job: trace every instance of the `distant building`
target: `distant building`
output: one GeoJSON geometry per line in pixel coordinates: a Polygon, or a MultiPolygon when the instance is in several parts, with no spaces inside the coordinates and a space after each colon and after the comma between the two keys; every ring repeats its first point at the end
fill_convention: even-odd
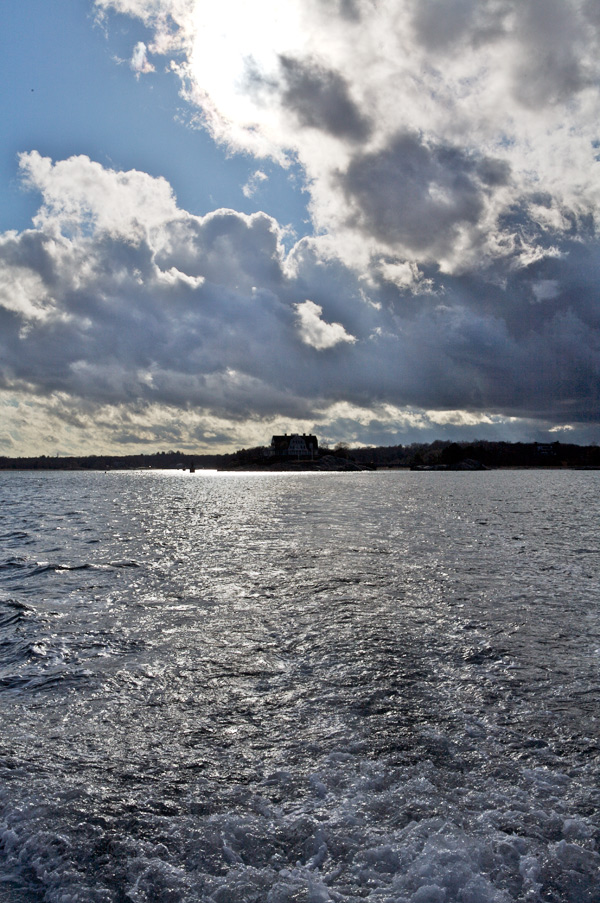
{"type": "Polygon", "coordinates": [[[271,442],[270,449],[271,455],[275,455],[314,458],[318,452],[318,441],[316,436],[304,434],[285,434],[282,436],[273,436],[271,442]]]}
{"type": "Polygon", "coordinates": [[[556,455],[558,451],[559,442],[553,443],[537,443],[536,448],[537,454],[542,455],[556,455]]]}

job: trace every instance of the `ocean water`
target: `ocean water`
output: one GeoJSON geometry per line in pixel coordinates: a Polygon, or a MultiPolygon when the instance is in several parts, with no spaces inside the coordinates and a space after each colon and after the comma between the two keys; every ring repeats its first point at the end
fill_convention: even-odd
{"type": "Polygon", "coordinates": [[[600,582],[600,474],[595,472],[500,471],[475,473],[217,474],[159,472],[65,473],[0,473],[0,903],[172,903],[200,901],[219,903],[455,903],[597,903],[600,899],[600,582]]]}

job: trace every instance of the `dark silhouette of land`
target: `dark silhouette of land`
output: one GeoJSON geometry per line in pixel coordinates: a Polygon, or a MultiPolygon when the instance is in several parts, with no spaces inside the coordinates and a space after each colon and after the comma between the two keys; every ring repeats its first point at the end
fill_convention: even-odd
{"type": "Polygon", "coordinates": [[[203,469],[234,470],[363,470],[409,468],[416,470],[474,470],[504,468],[569,468],[600,469],[600,447],[558,443],[518,443],[483,441],[457,443],[439,440],[428,444],[352,448],[340,443],[333,449],[322,446],[313,460],[273,454],[268,447],[259,447],[223,454],[192,454],[174,451],[117,456],[108,455],[13,457],[0,457],[0,470],[52,470],[179,469],[199,471],[203,469]]]}

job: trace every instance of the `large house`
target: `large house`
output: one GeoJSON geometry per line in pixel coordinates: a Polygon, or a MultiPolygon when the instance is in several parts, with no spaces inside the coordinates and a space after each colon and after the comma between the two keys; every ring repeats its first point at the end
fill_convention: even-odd
{"type": "Polygon", "coordinates": [[[273,436],[271,441],[270,450],[272,455],[284,455],[289,456],[314,458],[318,452],[318,441],[315,435],[299,434],[286,434],[282,436],[273,436]]]}

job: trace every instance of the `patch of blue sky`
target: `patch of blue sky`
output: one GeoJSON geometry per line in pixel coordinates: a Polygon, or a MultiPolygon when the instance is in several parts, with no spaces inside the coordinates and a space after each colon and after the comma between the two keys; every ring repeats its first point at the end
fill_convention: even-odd
{"type": "Polygon", "coordinates": [[[168,179],[181,207],[199,216],[222,206],[249,213],[262,209],[293,229],[298,236],[311,232],[300,168],[283,169],[267,160],[258,165],[267,176],[253,196],[247,198],[242,191],[257,168],[257,159],[218,147],[205,131],[192,125],[190,113],[179,93],[179,82],[161,57],[152,58],[156,71],[136,77],[128,63],[137,42],[151,40],[143,24],[122,16],[110,16],[103,26],[95,25],[91,7],[76,0],[27,0],[26,10],[19,0],[6,0],[1,9],[0,50],[0,111],[5,137],[0,150],[0,231],[28,228],[39,205],[39,196],[23,190],[18,177],[18,153],[36,150],[56,161],[82,153],[106,167],[122,170],[134,169],[168,179]]]}

